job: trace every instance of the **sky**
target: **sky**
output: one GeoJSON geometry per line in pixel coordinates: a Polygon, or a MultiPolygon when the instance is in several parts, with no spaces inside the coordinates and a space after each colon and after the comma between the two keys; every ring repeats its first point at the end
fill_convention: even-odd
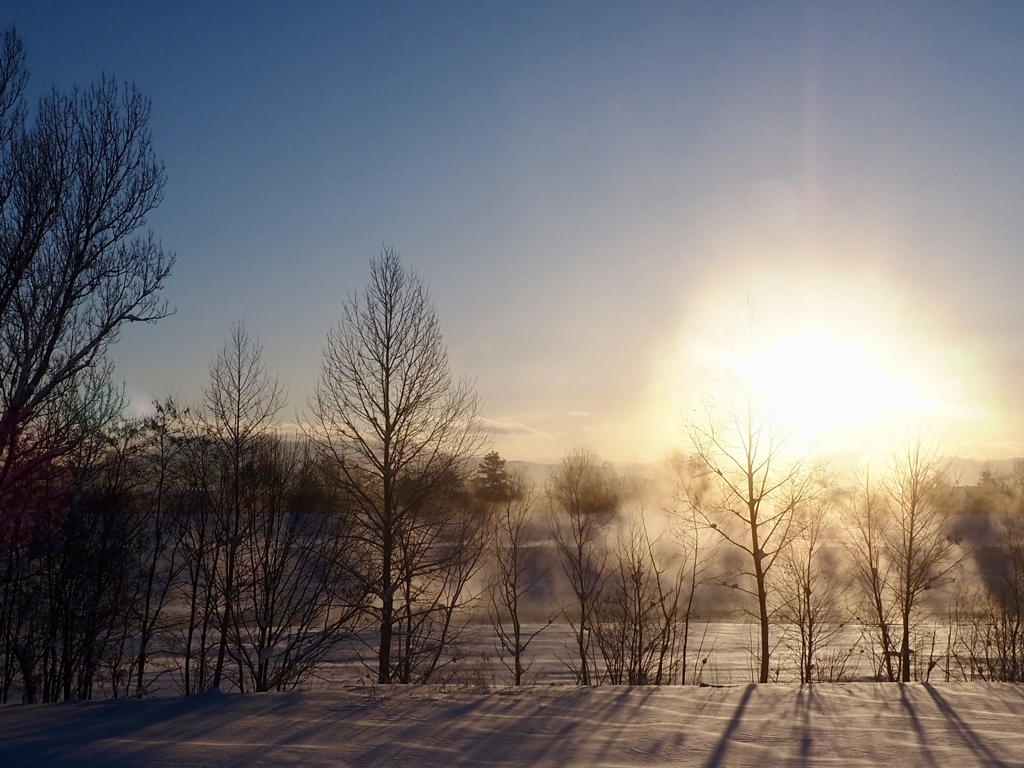
{"type": "Polygon", "coordinates": [[[32,101],[52,87],[86,86],[104,74],[134,82],[152,101],[151,131],[168,176],[164,200],[146,224],[178,260],[165,292],[176,313],[155,325],[127,328],[112,355],[135,411],[170,393],[194,403],[233,324],[242,320],[290,395],[284,421],[301,423],[316,382],[324,343],[347,298],[365,286],[374,254],[393,246],[429,286],[455,374],[475,381],[494,448],[510,459],[552,460],[579,446],[616,461],[652,461],[685,444],[684,425],[719,381],[749,305],[757,320],[757,353],[747,359],[795,433],[827,450],[882,450],[913,430],[928,432],[948,452],[979,459],[1024,455],[1024,301],[1024,214],[1024,5],[1018,3],[888,2],[556,3],[6,2],[0,2],[0,25],[14,25],[26,45],[32,101]]]}

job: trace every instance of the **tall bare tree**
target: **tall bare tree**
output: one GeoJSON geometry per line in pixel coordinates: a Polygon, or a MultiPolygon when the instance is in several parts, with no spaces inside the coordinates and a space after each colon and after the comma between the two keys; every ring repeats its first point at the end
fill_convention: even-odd
{"type": "Polygon", "coordinates": [[[595,613],[608,569],[607,528],[617,512],[620,499],[615,477],[594,452],[584,449],[575,449],[567,454],[552,471],[548,480],[547,493],[551,506],[551,529],[560,561],[574,596],[574,603],[563,611],[573,631],[577,657],[574,668],[579,685],[589,685],[596,682],[596,664],[591,643],[595,613]]]}
{"type": "Polygon", "coordinates": [[[162,401],[153,401],[154,412],[141,423],[145,450],[141,461],[144,487],[141,494],[140,513],[144,520],[146,533],[139,559],[139,594],[136,606],[136,651],[133,667],[135,682],[134,696],[145,696],[149,658],[158,635],[170,625],[167,608],[173,596],[173,588],[182,569],[180,511],[181,467],[180,456],[182,414],[172,396],[162,401]]]}
{"type": "Polygon", "coordinates": [[[779,604],[778,614],[797,634],[801,683],[833,682],[842,677],[854,648],[836,648],[832,645],[840,638],[848,622],[843,597],[846,585],[842,572],[841,552],[837,549],[839,539],[831,495],[823,492],[807,502],[798,512],[800,519],[800,533],[781,557],[775,591],[779,604]]]}
{"type": "Polygon", "coordinates": [[[135,87],[104,78],[98,85],[64,94],[55,89],[41,99],[31,122],[23,98],[27,77],[23,45],[12,28],[0,43],[0,499],[36,466],[69,449],[73,435],[45,435],[31,428],[58,400],[82,385],[82,377],[99,366],[125,324],[156,321],[169,313],[160,293],[174,261],[151,235],[136,235],[163,196],[164,169],[153,153],[149,129],[150,103],[135,87]]]}
{"type": "Polygon", "coordinates": [[[928,592],[950,582],[967,554],[950,526],[950,517],[956,510],[957,497],[952,476],[952,461],[938,456],[936,449],[916,439],[895,455],[874,492],[867,488],[861,505],[851,519],[854,563],[858,581],[871,607],[872,622],[879,634],[884,675],[887,679],[908,682],[913,678],[913,636],[928,592]]]}
{"type": "Polygon", "coordinates": [[[877,647],[876,677],[893,682],[899,678],[898,653],[896,649],[897,615],[891,596],[895,579],[892,560],[888,555],[886,532],[891,522],[884,495],[868,468],[858,474],[852,492],[848,494],[845,518],[846,535],[843,541],[848,549],[848,557],[855,589],[859,598],[860,621],[875,635],[877,647]]]}
{"type": "Polygon", "coordinates": [[[204,390],[205,406],[201,414],[204,436],[214,447],[216,475],[209,500],[212,504],[217,522],[217,566],[216,579],[220,596],[219,628],[220,638],[211,685],[217,689],[221,685],[238,595],[237,572],[240,566],[238,554],[247,534],[245,527],[251,518],[254,505],[258,504],[258,481],[253,472],[262,443],[273,438],[277,415],[284,404],[284,393],[277,379],[268,375],[262,361],[262,350],[258,342],[250,337],[241,322],[232,328],[231,336],[210,366],[210,383],[204,390]]]}
{"type": "Polygon", "coordinates": [[[935,449],[927,447],[917,439],[895,458],[883,485],[889,504],[892,523],[885,531],[886,546],[895,576],[896,601],[902,631],[899,650],[901,681],[911,681],[911,631],[922,601],[928,591],[947,583],[965,556],[947,523],[955,510],[955,497],[951,476],[951,460],[940,458],[935,449]]]}
{"type": "Polygon", "coordinates": [[[481,562],[481,523],[459,505],[468,483],[469,459],[478,454],[486,442],[478,424],[478,399],[470,382],[453,380],[440,326],[425,284],[417,274],[405,268],[394,249],[385,249],[371,264],[371,281],[362,293],[346,301],[341,322],[329,332],[317,390],[310,402],[309,432],[333,471],[339,493],[352,514],[349,545],[361,553],[355,573],[375,601],[369,609],[379,628],[376,661],[378,682],[411,682],[414,650],[422,638],[433,637],[424,649],[427,675],[437,666],[439,653],[450,640],[451,619],[466,600],[465,586],[481,562]]]}
{"type": "MultiPolygon", "coordinates": [[[[798,530],[794,513],[809,495],[811,472],[802,457],[789,455],[784,429],[772,420],[771,405],[759,392],[755,370],[730,370],[717,392],[705,392],[702,408],[685,421],[684,428],[692,447],[695,471],[706,478],[710,487],[699,510],[705,522],[727,542],[745,555],[746,564],[738,572],[733,586],[757,601],[759,682],[769,682],[771,653],[770,626],[769,573],[798,530]]],[[[746,342],[749,346],[744,355],[748,361],[756,361],[756,340],[751,326],[746,342]]],[[[753,313],[748,317],[753,327],[753,313]]]]}
{"type": "Polygon", "coordinates": [[[535,483],[524,477],[512,475],[480,488],[488,496],[490,517],[495,530],[493,534],[492,570],[489,583],[489,618],[497,636],[497,643],[501,659],[512,674],[513,685],[520,686],[530,665],[526,657],[530,643],[554,621],[551,616],[537,629],[530,631],[524,627],[524,604],[531,589],[547,576],[547,565],[542,558],[542,550],[533,545],[538,537],[535,528],[534,512],[540,495],[535,483]]]}
{"type": "Polygon", "coordinates": [[[686,584],[686,596],[681,618],[680,684],[687,684],[690,630],[697,617],[696,598],[698,588],[712,582],[715,577],[715,562],[723,539],[707,528],[706,519],[707,511],[705,505],[712,488],[701,460],[676,452],[668,461],[677,477],[677,487],[674,497],[680,508],[675,511],[676,522],[674,537],[681,548],[686,584]]]}

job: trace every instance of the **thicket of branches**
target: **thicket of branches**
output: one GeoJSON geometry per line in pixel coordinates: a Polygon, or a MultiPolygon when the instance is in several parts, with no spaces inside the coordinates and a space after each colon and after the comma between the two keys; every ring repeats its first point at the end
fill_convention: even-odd
{"type": "MultiPolygon", "coordinates": [[[[170,401],[156,404],[153,416],[137,422],[114,418],[90,429],[88,436],[48,465],[44,494],[34,505],[34,514],[3,540],[3,568],[0,586],[0,626],[2,630],[0,699],[33,702],[77,698],[141,696],[163,676],[163,689],[192,694],[217,686],[260,691],[293,688],[314,673],[318,662],[350,633],[362,595],[340,568],[343,521],[310,451],[302,444],[271,433],[248,432],[246,439],[225,439],[224,424],[183,411],[170,401]]],[[[240,329],[229,344],[248,365],[259,357],[240,329]]]]}

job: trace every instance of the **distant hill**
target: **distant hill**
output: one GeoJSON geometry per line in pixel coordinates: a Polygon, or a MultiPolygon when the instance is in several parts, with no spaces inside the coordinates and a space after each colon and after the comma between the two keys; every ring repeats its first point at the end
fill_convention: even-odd
{"type": "Polygon", "coordinates": [[[978,481],[981,472],[987,466],[992,472],[1005,473],[1011,473],[1015,464],[1021,458],[1014,458],[991,461],[982,461],[971,459],[957,459],[953,462],[959,477],[959,485],[975,485],[978,481]]]}
{"type": "MultiPolygon", "coordinates": [[[[1010,473],[1021,458],[1013,458],[997,460],[984,460],[960,458],[954,458],[952,464],[959,485],[976,485],[983,469],[987,467],[993,472],[1010,473]]],[[[508,471],[517,471],[542,483],[547,477],[553,467],[558,465],[557,461],[547,462],[507,460],[506,467],[508,471]]],[[[855,452],[837,452],[823,455],[831,470],[841,473],[850,472],[862,462],[862,454],[855,452]]],[[[635,464],[620,462],[611,462],[618,472],[625,473],[634,471],[649,477],[658,477],[665,474],[666,468],[662,462],[635,464]]],[[[885,460],[883,457],[878,466],[879,471],[883,468],[885,460]]]]}
{"type": "MultiPolygon", "coordinates": [[[[958,484],[968,486],[977,484],[978,480],[983,469],[987,467],[993,472],[1008,473],[1012,471],[1018,458],[1013,458],[998,460],[982,460],[961,458],[957,457],[952,459],[952,468],[958,484]]],[[[826,454],[824,458],[829,462],[829,467],[834,471],[844,473],[852,470],[861,462],[861,454],[852,452],[826,454]]],[[[883,469],[885,465],[885,460],[882,456],[878,469],[883,469]]]]}

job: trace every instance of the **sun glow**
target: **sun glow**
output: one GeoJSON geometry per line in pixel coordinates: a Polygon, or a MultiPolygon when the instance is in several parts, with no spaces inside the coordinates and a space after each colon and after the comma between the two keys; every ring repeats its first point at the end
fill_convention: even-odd
{"type": "Polygon", "coordinates": [[[743,355],[725,355],[720,359],[724,367],[740,374],[743,379],[753,382],[753,396],[764,406],[773,424],[801,447],[817,446],[829,451],[871,444],[892,426],[912,414],[921,416],[938,406],[916,381],[896,368],[884,350],[834,331],[806,331],[798,330],[743,355]]]}
{"type": "MultiPolygon", "coordinates": [[[[918,431],[940,435],[950,453],[958,452],[956,441],[993,418],[987,409],[982,366],[955,337],[934,319],[941,316],[874,280],[860,280],[834,274],[786,279],[780,275],[747,293],[749,309],[738,291],[707,292],[700,303],[689,307],[674,347],[664,350],[650,393],[651,409],[691,415],[700,405],[702,392],[718,396],[727,379],[747,381],[774,427],[785,435],[790,446],[804,451],[873,453],[890,451],[918,431]]],[[[674,443],[679,444],[680,429],[676,421],[674,443]]]]}

